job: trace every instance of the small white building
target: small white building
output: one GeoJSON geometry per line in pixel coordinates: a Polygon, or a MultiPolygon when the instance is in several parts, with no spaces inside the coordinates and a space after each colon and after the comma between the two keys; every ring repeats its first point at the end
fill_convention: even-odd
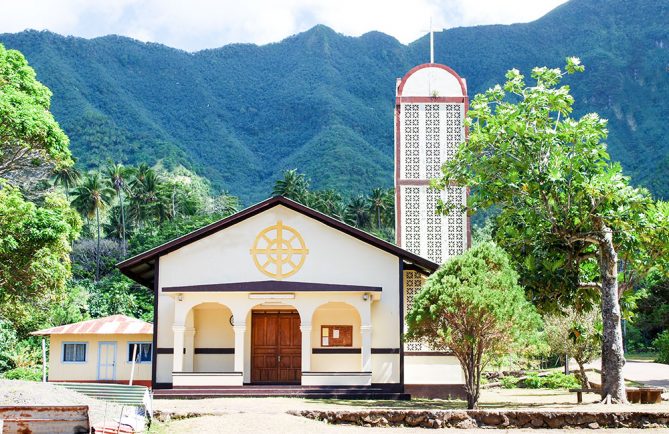
{"type": "Polygon", "coordinates": [[[95,319],[45,329],[30,333],[34,335],[50,336],[48,382],[105,383],[128,384],[133,366],[133,353],[135,356],[133,384],[138,385],[151,386],[151,369],[153,358],[153,324],[123,315],[115,315],[107,317],[95,319]]]}

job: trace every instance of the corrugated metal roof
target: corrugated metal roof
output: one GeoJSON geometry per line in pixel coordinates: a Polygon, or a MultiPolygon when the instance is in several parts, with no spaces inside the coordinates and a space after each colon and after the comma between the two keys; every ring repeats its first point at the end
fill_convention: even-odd
{"type": "Polygon", "coordinates": [[[153,325],[147,322],[123,315],[115,315],[106,317],[79,322],[50,328],[37,331],[30,333],[34,335],[74,334],[152,334],[153,330],[153,325]]]}

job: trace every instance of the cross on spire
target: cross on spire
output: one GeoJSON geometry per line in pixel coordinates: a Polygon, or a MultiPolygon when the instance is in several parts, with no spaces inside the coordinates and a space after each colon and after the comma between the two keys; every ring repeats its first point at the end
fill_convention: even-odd
{"type": "MultiPolygon", "coordinates": [[[[432,23],[432,17],[430,17],[430,25],[428,30],[430,37],[430,63],[434,64],[434,35],[432,23]]],[[[424,28],[422,31],[426,31],[424,28]]]]}
{"type": "Polygon", "coordinates": [[[434,34],[432,24],[432,17],[430,17],[430,26],[429,30],[430,34],[430,63],[434,64],[434,34]]]}

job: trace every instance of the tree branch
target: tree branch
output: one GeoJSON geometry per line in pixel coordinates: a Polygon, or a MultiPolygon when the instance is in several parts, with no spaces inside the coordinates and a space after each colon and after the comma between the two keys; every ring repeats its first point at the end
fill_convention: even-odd
{"type": "Polygon", "coordinates": [[[593,288],[601,290],[601,284],[596,282],[582,282],[584,283],[579,283],[578,287],[581,288],[585,289],[589,288],[593,288]]]}

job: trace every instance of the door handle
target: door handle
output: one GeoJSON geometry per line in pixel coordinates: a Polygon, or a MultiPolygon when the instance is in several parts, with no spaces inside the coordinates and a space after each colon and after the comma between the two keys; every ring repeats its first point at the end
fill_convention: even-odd
{"type": "Polygon", "coordinates": [[[281,359],[281,355],[278,355],[278,361],[280,364],[281,359]]]}

